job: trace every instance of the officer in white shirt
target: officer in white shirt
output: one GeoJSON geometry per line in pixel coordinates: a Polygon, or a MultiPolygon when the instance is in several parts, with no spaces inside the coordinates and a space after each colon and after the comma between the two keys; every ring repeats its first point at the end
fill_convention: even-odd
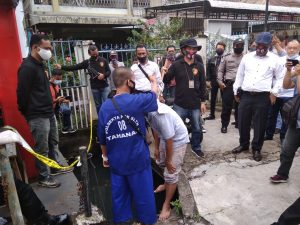
{"type": "Polygon", "coordinates": [[[133,71],[135,84],[135,89],[139,92],[144,92],[151,91],[151,82],[149,81],[149,77],[152,76],[156,77],[156,78],[160,93],[162,93],[163,89],[163,83],[161,79],[161,74],[159,68],[159,66],[154,62],[149,60],[148,57],[148,52],[145,45],[137,45],[136,48],[136,54],[138,61],[138,63],[131,66],[131,70],[133,71]]]}
{"type": "MultiPolygon", "coordinates": [[[[283,79],[285,74],[287,70],[285,64],[287,63],[287,59],[298,60],[299,62],[300,58],[299,54],[300,48],[300,46],[298,41],[297,40],[293,40],[287,43],[286,50],[287,56],[280,57],[280,59],[282,70],[280,82],[277,82],[275,88],[275,93],[278,93],[276,97],[277,97],[275,104],[270,107],[269,111],[266,131],[265,136],[265,140],[272,140],[275,131],[277,118],[278,114],[283,106],[285,102],[292,98],[294,95],[294,88],[286,89],[283,88],[283,79]]],[[[282,144],[287,129],[286,125],[282,122],[282,125],[280,131],[280,138],[282,144]]]]}
{"type": "Polygon", "coordinates": [[[253,121],[254,131],[254,136],[251,144],[253,153],[253,159],[259,162],[262,158],[261,153],[261,149],[263,145],[269,106],[270,104],[274,104],[276,100],[275,86],[276,82],[280,80],[281,74],[281,66],[278,56],[268,51],[270,45],[272,40],[272,35],[268,32],[261,32],[256,39],[256,51],[246,54],[243,58],[239,66],[235,82],[233,88],[236,101],[240,102],[238,113],[238,124],[240,136],[240,144],[238,147],[234,148],[232,152],[236,154],[249,149],[250,141],[250,135],[251,121],[253,121]]]}

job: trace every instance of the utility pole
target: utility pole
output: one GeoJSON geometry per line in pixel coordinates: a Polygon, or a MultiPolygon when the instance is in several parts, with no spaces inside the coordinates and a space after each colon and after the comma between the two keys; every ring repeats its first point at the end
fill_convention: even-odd
{"type": "Polygon", "coordinates": [[[269,0],[266,0],[265,16],[264,29],[264,31],[267,31],[268,29],[268,24],[267,26],[268,21],[269,13],[268,7],[269,9],[269,0]]]}

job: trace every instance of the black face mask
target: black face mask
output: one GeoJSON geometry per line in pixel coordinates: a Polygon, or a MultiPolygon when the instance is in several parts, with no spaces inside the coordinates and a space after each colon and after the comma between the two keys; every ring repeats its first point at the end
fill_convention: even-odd
{"type": "Polygon", "coordinates": [[[90,59],[96,61],[98,57],[96,56],[91,56],[90,59]]]}
{"type": "Polygon", "coordinates": [[[129,87],[130,91],[131,94],[135,92],[135,82],[131,80],[128,80],[127,86],[129,87]],[[132,86],[128,84],[131,83],[132,85],[132,86]]]}
{"type": "Polygon", "coordinates": [[[222,49],[216,49],[216,52],[218,56],[221,56],[224,52],[224,50],[222,49]]]}
{"type": "Polygon", "coordinates": [[[142,64],[144,64],[147,60],[147,56],[143,56],[145,57],[137,57],[138,61],[142,64]]]}
{"type": "Polygon", "coordinates": [[[242,54],[242,53],[244,50],[244,48],[234,48],[234,53],[237,54],[242,54]]]}

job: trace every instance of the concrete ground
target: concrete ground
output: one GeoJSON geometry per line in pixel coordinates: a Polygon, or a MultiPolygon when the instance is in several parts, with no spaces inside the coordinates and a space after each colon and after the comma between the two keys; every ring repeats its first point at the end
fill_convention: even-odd
{"type": "Polygon", "coordinates": [[[253,161],[251,152],[242,153],[236,156],[231,153],[232,149],[239,145],[239,137],[238,130],[233,125],[229,125],[227,135],[220,132],[221,125],[220,116],[218,114],[216,120],[206,121],[204,126],[208,132],[204,134],[203,147],[206,156],[202,159],[198,159],[191,151],[190,146],[187,152],[183,168],[184,174],[190,187],[197,211],[201,217],[213,225],[269,225],[277,220],[281,213],[300,196],[300,171],[296,168],[300,168],[300,152],[296,155],[290,175],[290,179],[288,183],[275,185],[270,183],[269,177],[275,174],[279,165],[279,157],[280,147],[278,134],[273,141],[266,141],[262,149],[263,159],[260,163],[253,161]]]}

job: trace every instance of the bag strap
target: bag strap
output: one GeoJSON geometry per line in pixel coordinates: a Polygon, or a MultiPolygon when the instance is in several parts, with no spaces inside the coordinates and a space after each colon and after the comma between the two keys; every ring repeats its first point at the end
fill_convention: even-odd
{"type": "Polygon", "coordinates": [[[145,71],[140,64],[138,66],[148,80],[151,82],[149,76],[145,71]]]}
{"type": "Polygon", "coordinates": [[[140,128],[131,120],[125,115],[124,115],[116,101],[114,97],[112,97],[111,100],[113,104],[116,109],[123,117],[126,122],[144,139],[145,143],[147,143],[145,135],[141,132],[140,128]]]}

